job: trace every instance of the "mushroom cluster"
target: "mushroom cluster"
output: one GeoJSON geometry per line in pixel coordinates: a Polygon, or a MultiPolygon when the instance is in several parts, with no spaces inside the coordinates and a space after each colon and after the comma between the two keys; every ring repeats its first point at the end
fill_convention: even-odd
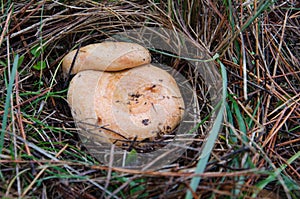
{"type": "Polygon", "coordinates": [[[64,74],[76,74],[70,83],[67,99],[72,112],[72,115],[78,127],[88,139],[97,139],[97,142],[113,143],[120,146],[128,146],[133,140],[138,142],[147,139],[153,139],[172,132],[180,122],[184,113],[184,102],[177,84],[174,78],[167,72],[160,68],[150,64],[151,58],[149,51],[138,44],[122,42],[105,42],[86,46],[81,48],[78,53],[75,50],[66,55],[62,64],[64,74]]]}

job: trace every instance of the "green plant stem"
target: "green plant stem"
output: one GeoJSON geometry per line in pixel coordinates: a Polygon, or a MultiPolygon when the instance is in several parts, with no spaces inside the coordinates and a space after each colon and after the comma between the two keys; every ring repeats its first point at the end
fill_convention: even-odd
{"type": "MultiPolygon", "coordinates": [[[[195,174],[199,174],[204,172],[205,169],[215,142],[217,138],[222,125],[223,117],[225,109],[226,100],[227,92],[227,76],[225,67],[222,62],[219,59],[218,62],[220,64],[221,68],[221,72],[223,80],[222,91],[222,100],[221,98],[222,103],[220,108],[213,126],[211,130],[208,135],[209,135],[206,142],[204,144],[203,151],[202,149],[202,154],[197,164],[196,171],[195,169],[195,174]]],[[[193,177],[190,186],[193,192],[194,190],[195,192],[200,182],[201,178],[201,177],[196,176],[198,177],[193,177]]],[[[191,199],[192,197],[192,192],[188,190],[185,197],[187,199],[191,199]]]]}
{"type": "Polygon", "coordinates": [[[10,75],[9,82],[7,90],[7,95],[6,95],[4,112],[3,116],[1,133],[0,138],[0,154],[2,154],[2,150],[4,145],[4,138],[6,131],[8,117],[8,113],[9,113],[11,99],[13,86],[15,79],[16,74],[19,60],[19,55],[17,54],[14,58],[13,67],[10,75]]]}
{"type": "MultiPolygon", "coordinates": [[[[268,184],[273,181],[276,180],[277,176],[287,167],[287,164],[283,164],[278,168],[271,174],[265,179],[257,183],[258,190],[252,194],[251,198],[256,198],[258,193],[268,184]]],[[[293,155],[290,159],[287,160],[287,163],[290,164],[296,160],[300,158],[300,151],[297,152],[297,153],[293,155]]]]}

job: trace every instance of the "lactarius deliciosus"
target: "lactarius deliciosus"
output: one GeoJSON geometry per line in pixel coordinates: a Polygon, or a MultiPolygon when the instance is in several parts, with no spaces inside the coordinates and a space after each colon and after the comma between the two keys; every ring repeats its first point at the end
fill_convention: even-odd
{"type": "MultiPolygon", "coordinates": [[[[118,145],[126,145],[131,140],[140,141],[155,138],[162,135],[171,133],[181,121],[184,111],[184,103],[178,86],[174,78],[166,71],[150,64],[151,59],[148,50],[137,44],[121,42],[103,42],[105,43],[94,44],[86,46],[80,49],[74,63],[71,74],[76,74],[70,84],[68,92],[68,101],[72,111],[72,115],[78,126],[89,139],[96,139],[101,142],[114,143],[118,145]]],[[[64,74],[69,74],[70,67],[76,53],[72,51],[64,58],[63,65],[64,74]]]]}

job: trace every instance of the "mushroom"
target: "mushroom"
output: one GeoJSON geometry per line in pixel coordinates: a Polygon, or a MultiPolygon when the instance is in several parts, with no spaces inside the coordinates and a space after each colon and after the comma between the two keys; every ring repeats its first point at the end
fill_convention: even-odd
{"type": "MultiPolygon", "coordinates": [[[[76,57],[75,63],[70,74],[75,74],[81,71],[87,70],[106,71],[118,71],[134,67],[145,64],[150,63],[151,59],[149,51],[143,47],[139,45],[134,43],[120,42],[102,42],[104,43],[91,44],[87,46],[80,48],[79,52],[76,57]]],[[[77,50],[73,50],[64,57],[62,65],[63,73],[68,74],[75,55],[77,50]]]]}
{"type": "MultiPolygon", "coordinates": [[[[181,121],[184,111],[184,102],[177,84],[175,80],[169,73],[162,69],[150,64],[150,53],[144,48],[137,44],[118,42],[104,42],[106,43],[95,44],[84,47],[79,52],[73,68],[72,73],[77,73],[70,83],[67,99],[71,108],[73,117],[80,129],[84,130],[86,136],[90,139],[97,139],[97,141],[108,143],[114,143],[118,145],[126,145],[126,142],[134,140],[138,141],[154,138],[158,135],[171,133],[181,121]]],[[[76,52],[72,51],[65,58],[63,62],[63,67],[65,74],[70,68],[70,64],[76,52]]]]}

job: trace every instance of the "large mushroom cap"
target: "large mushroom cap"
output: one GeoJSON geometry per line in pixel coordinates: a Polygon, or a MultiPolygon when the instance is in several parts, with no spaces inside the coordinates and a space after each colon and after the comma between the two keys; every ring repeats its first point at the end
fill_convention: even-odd
{"type": "MultiPolygon", "coordinates": [[[[71,74],[75,74],[81,71],[86,70],[114,71],[118,71],[150,63],[151,57],[149,51],[142,46],[134,43],[120,42],[102,42],[104,43],[91,44],[84,47],[80,48],[75,60],[74,65],[72,69],[71,74]]],[[[68,74],[77,50],[73,50],[65,56],[63,60],[62,67],[64,74],[68,74]]]]}
{"type": "Polygon", "coordinates": [[[165,71],[149,64],[127,70],[111,73],[106,72],[84,71],[76,75],[71,82],[68,94],[68,100],[72,108],[72,113],[75,120],[79,124],[80,128],[87,130],[92,134],[101,135],[99,141],[107,142],[109,140],[114,143],[122,144],[121,140],[127,139],[128,140],[141,140],[154,137],[158,134],[166,134],[172,132],[179,123],[183,116],[184,110],[184,103],[179,89],[173,77],[165,71]],[[90,92],[90,97],[86,97],[87,92],[90,92]]]}

